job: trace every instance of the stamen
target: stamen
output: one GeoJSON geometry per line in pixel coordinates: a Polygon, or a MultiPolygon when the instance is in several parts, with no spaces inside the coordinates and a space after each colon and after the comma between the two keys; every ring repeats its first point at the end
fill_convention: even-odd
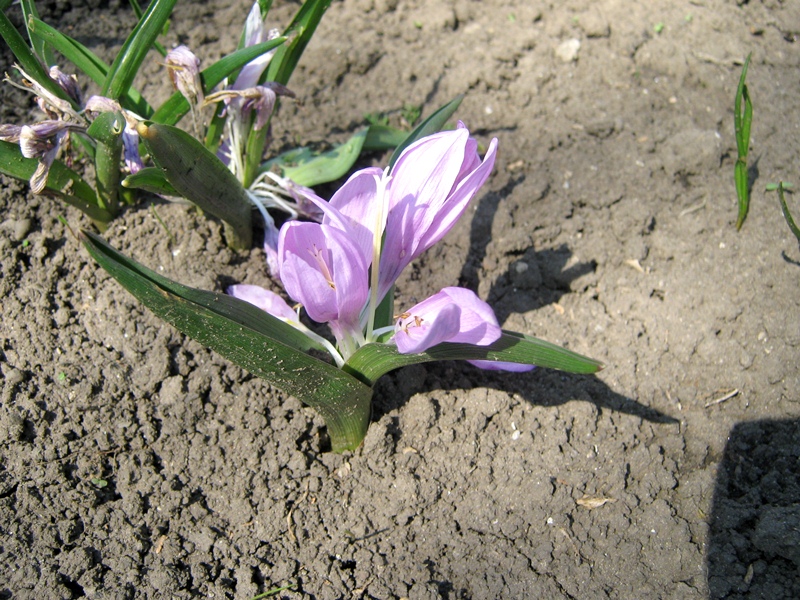
{"type": "Polygon", "coordinates": [[[336,290],[336,287],[331,274],[328,268],[328,266],[323,259],[321,252],[314,243],[313,248],[308,250],[312,255],[316,261],[320,269],[328,284],[331,289],[336,290]]]}

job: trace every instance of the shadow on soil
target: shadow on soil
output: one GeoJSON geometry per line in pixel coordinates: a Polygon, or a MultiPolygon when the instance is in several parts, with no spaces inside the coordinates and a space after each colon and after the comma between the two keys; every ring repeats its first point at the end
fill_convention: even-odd
{"type": "Polygon", "coordinates": [[[763,420],[737,424],[732,430],[718,471],[710,519],[710,531],[707,557],[709,592],[710,599],[779,598],[800,598],[800,420],[763,420]]]}

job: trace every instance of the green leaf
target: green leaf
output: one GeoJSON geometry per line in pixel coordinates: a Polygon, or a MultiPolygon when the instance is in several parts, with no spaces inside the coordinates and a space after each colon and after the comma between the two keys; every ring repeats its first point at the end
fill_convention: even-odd
{"type": "MultiPolygon", "coordinates": [[[[147,54],[169,18],[176,0],[153,0],[142,18],[127,39],[111,67],[107,78],[102,90],[101,95],[119,100],[127,94],[138,71],[147,54]]],[[[145,106],[138,106],[134,109],[141,115],[146,117],[150,114],[145,106]]]]}
{"type": "Polygon", "coordinates": [[[746,218],[749,208],[749,185],[747,162],[750,140],[750,133],[753,108],[745,81],[751,57],[749,53],[743,66],[736,93],[734,110],[735,132],[738,156],[735,166],[735,187],[737,192],[738,210],[736,229],[740,230],[746,218]]]}
{"type": "Polygon", "coordinates": [[[291,42],[278,50],[270,62],[261,81],[274,81],[284,85],[288,85],[289,80],[307,45],[310,41],[318,25],[331,3],[331,0],[306,0],[301,7],[284,33],[286,37],[292,37],[291,42]]]}
{"type": "Polygon", "coordinates": [[[118,203],[120,174],[120,166],[123,148],[122,135],[126,125],[125,119],[121,113],[107,112],[98,115],[88,129],[86,133],[96,141],[95,162],[96,181],[98,205],[107,210],[113,215],[118,214],[118,203]]]}
{"type": "MultiPolygon", "coordinates": [[[[110,67],[90,50],[72,38],[60,32],[46,23],[38,19],[31,19],[31,30],[44,40],[99,86],[105,83],[110,67]]],[[[152,113],[152,109],[137,90],[131,87],[119,101],[123,107],[136,112],[142,116],[146,116],[152,113]]]]}
{"type": "Polygon", "coordinates": [[[262,165],[262,171],[277,166],[281,168],[284,175],[297,184],[309,187],[337,180],[347,174],[359,156],[368,132],[368,128],[364,128],[353,136],[346,142],[325,153],[315,155],[306,149],[289,151],[262,165]]]}
{"type": "MultiPolygon", "coordinates": [[[[131,6],[138,21],[143,17],[143,11],[138,1],[136,0],[128,0],[131,6]]],[[[166,49],[158,42],[154,42],[153,47],[163,56],[161,57],[166,57],[167,53],[166,49]]],[[[162,29],[162,33],[166,34],[166,30],[168,25],[168,21],[162,29]]]]}
{"type": "Polygon", "coordinates": [[[418,140],[422,138],[440,131],[444,126],[449,118],[455,113],[464,97],[463,95],[459,95],[448,103],[441,107],[416,127],[411,133],[407,135],[404,141],[398,145],[389,161],[389,166],[393,167],[403,150],[418,140]]]}
{"type": "Polygon", "coordinates": [[[22,69],[32,78],[44,88],[57,97],[68,101],[74,105],[74,101],[50,77],[48,72],[22,37],[4,13],[0,12],[0,34],[12,51],[22,69]]]}
{"type": "MultiPolygon", "coordinates": [[[[90,211],[99,210],[94,190],[79,174],[57,160],[51,165],[48,175],[46,187],[48,191],[60,197],[69,203],[76,206],[88,214],[91,218],[102,221],[105,215],[100,211],[90,215],[90,211]]],[[[5,141],[0,141],[0,173],[28,182],[33,175],[38,165],[38,160],[24,157],[21,153],[19,146],[5,141]]],[[[109,214],[107,220],[111,220],[109,214]]]]}
{"type": "Polygon", "coordinates": [[[355,449],[362,441],[369,423],[372,389],[334,366],[312,357],[302,351],[310,347],[311,340],[287,324],[245,302],[226,295],[186,287],[159,275],[118,252],[97,235],[83,230],[81,241],[95,260],[151,311],[190,337],[207,346],[229,360],[317,410],[326,422],[335,453],[355,449]]]}
{"type": "Polygon", "coordinates": [[[362,347],[352,355],[345,365],[344,370],[354,375],[370,386],[382,375],[399,367],[420,363],[442,360],[480,360],[501,361],[535,365],[574,373],[589,374],[595,373],[603,368],[602,363],[545,341],[519,333],[504,331],[500,339],[487,346],[445,343],[437,345],[420,354],[400,354],[394,344],[369,344],[362,347]]]}
{"type": "Polygon", "coordinates": [[[777,185],[777,191],[783,215],[790,229],[800,244],[800,229],[796,224],[790,212],[784,196],[784,190],[789,191],[791,185],[780,181],[777,185]]]}
{"type": "Polygon", "coordinates": [[[139,170],[137,173],[128,175],[122,182],[122,187],[133,189],[141,189],[155,194],[171,196],[178,196],[180,195],[167,180],[162,170],[156,167],[147,167],[139,170]]]}
{"type": "Polygon", "coordinates": [[[23,13],[23,17],[31,46],[35,54],[42,64],[46,66],[52,66],[56,64],[52,51],[47,42],[37,35],[31,28],[31,20],[39,17],[33,0],[20,0],[20,5],[23,13]]]}
{"type": "MultiPolygon", "coordinates": [[[[210,94],[216,85],[232,73],[240,69],[255,58],[268,52],[286,41],[286,37],[281,37],[239,50],[221,59],[209,67],[201,71],[201,79],[203,86],[204,94],[210,94]]],[[[189,104],[180,92],[176,92],[160,106],[152,116],[154,122],[171,125],[175,124],[191,110],[189,104]]]]}
{"type": "Polygon", "coordinates": [[[252,244],[252,204],[246,191],[237,178],[217,156],[206,149],[204,145],[186,132],[173,126],[155,123],[139,123],[137,130],[157,166],[162,169],[167,180],[180,194],[201,208],[225,222],[228,227],[226,231],[228,244],[238,249],[249,248],[252,244]]]}
{"type": "Polygon", "coordinates": [[[363,146],[362,150],[366,152],[373,151],[382,151],[396,148],[404,142],[408,136],[408,132],[403,130],[380,124],[370,124],[367,136],[363,146]]]}

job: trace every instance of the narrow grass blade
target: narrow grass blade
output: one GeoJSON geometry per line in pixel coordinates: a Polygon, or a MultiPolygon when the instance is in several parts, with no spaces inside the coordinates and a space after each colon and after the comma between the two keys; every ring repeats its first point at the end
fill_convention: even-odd
{"type": "Polygon", "coordinates": [[[288,27],[284,35],[288,37],[293,36],[290,43],[278,50],[265,71],[262,81],[274,81],[288,86],[289,80],[307,45],[310,41],[318,25],[331,3],[331,0],[306,0],[288,27]]]}
{"type": "Polygon", "coordinates": [[[43,65],[47,67],[52,66],[56,64],[52,50],[44,39],[37,35],[31,28],[31,20],[39,16],[33,0],[20,0],[20,5],[29,39],[34,53],[43,65]]]}
{"type": "Polygon", "coordinates": [[[439,131],[443,128],[449,118],[455,113],[463,99],[464,95],[459,95],[448,103],[441,107],[417,126],[412,132],[407,135],[403,142],[397,146],[389,162],[391,168],[395,163],[404,149],[423,137],[430,135],[439,131]]]}
{"type": "Polygon", "coordinates": [[[303,352],[309,345],[310,339],[290,326],[247,303],[227,295],[189,288],[159,275],[115,250],[97,235],[83,231],[79,237],[93,258],[121,284],[156,315],[187,335],[217,352],[224,357],[312,407],[320,413],[328,427],[334,452],[356,449],[363,439],[369,422],[372,389],[346,373],[303,352]]]}
{"type": "Polygon", "coordinates": [[[504,331],[501,338],[489,346],[481,346],[445,343],[435,346],[420,354],[400,354],[395,345],[385,344],[369,344],[360,348],[345,364],[344,369],[360,379],[368,385],[373,385],[380,376],[396,368],[413,364],[442,360],[483,360],[512,362],[535,365],[573,373],[594,374],[603,368],[602,363],[545,341],[515,332],[504,331]]]}
{"type": "MultiPolygon", "coordinates": [[[[254,59],[282,44],[286,41],[286,37],[281,37],[239,50],[221,59],[201,72],[204,94],[208,95],[224,79],[254,59]]],[[[176,92],[157,109],[151,118],[154,122],[172,125],[178,124],[176,123],[191,110],[189,104],[180,92],[176,92]]]]}
{"type": "MultiPolygon", "coordinates": [[[[147,54],[169,18],[176,0],[153,0],[144,14],[124,44],[111,67],[107,78],[102,90],[101,95],[119,100],[127,94],[139,69],[147,54]]],[[[136,110],[141,115],[147,117],[144,106],[139,106],[136,110]]]]}
{"type": "Polygon", "coordinates": [[[747,162],[750,140],[750,133],[753,109],[746,83],[746,77],[751,57],[749,53],[743,66],[739,81],[735,98],[734,111],[734,121],[738,155],[734,173],[738,204],[738,212],[736,226],[737,230],[740,230],[746,218],[749,208],[749,182],[747,162]]]}
{"type": "Polygon", "coordinates": [[[790,212],[784,196],[784,191],[787,185],[780,181],[776,187],[783,215],[790,229],[800,244],[800,229],[796,224],[790,212]]]}
{"type": "Polygon", "coordinates": [[[0,35],[8,45],[22,69],[39,84],[57,97],[68,101],[74,104],[74,102],[49,75],[45,68],[5,14],[0,11],[0,35]]]}

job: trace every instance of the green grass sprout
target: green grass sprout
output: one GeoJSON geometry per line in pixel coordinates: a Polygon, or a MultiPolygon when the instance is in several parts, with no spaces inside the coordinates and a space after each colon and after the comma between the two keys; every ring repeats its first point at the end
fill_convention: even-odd
{"type": "Polygon", "coordinates": [[[296,590],[299,584],[295,583],[292,583],[285,586],[272,588],[251,598],[251,600],[259,600],[273,596],[283,591],[290,590],[296,590]]]}
{"type": "Polygon", "coordinates": [[[790,212],[784,196],[784,192],[792,193],[793,184],[781,181],[780,181],[777,184],[771,183],[766,186],[766,191],[777,191],[780,204],[783,215],[790,229],[797,239],[800,245],[800,229],[796,224],[790,212]]]}
{"type": "Polygon", "coordinates": [[[165,231],[169,237],[170,241],[173,245],[177,245],[177,241],[156,210],[155,205],[151,203],[150,208],[153,215],[157,221],[165,231]]]}
{"type": "Polygon", "coordinates": [[[746,82],[746,77],[752,53],[750,53],[745,60],[736,93],[734,109],[734,121],[738,155],[734,172],[738,203],[738,213],[736,225],[736,230],[740,230],[746,218],[749,207],[749,185],[747,159],[750,142],[750,133],[753,109],[746,82]]]}

